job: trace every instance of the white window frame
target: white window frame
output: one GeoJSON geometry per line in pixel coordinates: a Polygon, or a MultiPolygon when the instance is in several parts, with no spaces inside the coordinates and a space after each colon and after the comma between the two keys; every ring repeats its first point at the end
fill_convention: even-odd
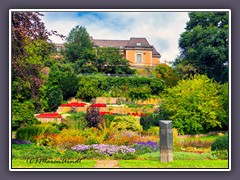
{"type": "Polygon", "coordinates": [[[138,64],[142,64],[143,62],[143,53],[135,53],[135,63],[138,64]],[[141,62],[138,62],[138,58],[139,54],[141,58],[141,62]]]}

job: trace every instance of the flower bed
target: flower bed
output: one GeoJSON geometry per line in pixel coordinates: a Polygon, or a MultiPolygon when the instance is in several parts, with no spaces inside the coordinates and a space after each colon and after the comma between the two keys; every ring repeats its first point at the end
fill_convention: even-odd
{"type": "Polygon", "coordinates": [[[83,107],[87,104],[85,103],[72,102],[67,104],[63,104],[59,107],[83,107]]]}
{"type": "Polygon", "coordinates": [[[56,113],[42,113],[44,114],[40,114],[35,117],[37,118],[62,118],[62,116],[60,114],[56,113]]]}
{"type": "Polygon", "coordinates": [[[83,152],[91,149],[98,153],[109,156],[111,156],[115,154],[119,154],[135,153],[135,149],[134,148],[130,148],[126,146],[121,146],[105,144],[99,144],[85,145],[81,144],[73,147],[71,149],[78,152],[83,152]]]}
{"type": "Polygon", "coordinates": [[[102,103],[94,103],[96,104],[92,104],[88,107],[107,107],[107,105],[102,103]]]}

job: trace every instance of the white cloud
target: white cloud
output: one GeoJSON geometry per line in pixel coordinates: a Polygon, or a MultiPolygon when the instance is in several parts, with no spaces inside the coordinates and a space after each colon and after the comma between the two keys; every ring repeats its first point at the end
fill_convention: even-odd
{"type": "MultiPolygon", "coordinates": [[[[42,18],[45,25],[48,30],[55,30],[62,34],[67,36],[71,29],[75,27],[76,25],[85,26],[89,34],[96,39],[124,39],[128,40],[131,37],[146,37],[150,44],[155,46],[157,50],[162,56],[161,60],[173,61],[179,53],[178,46],[178,42],[179,36],[184,30],[187,21],[189,20],[187,12],[109,12],[89,13],[83,14],[80,16],[75,12],[47,12],[43,18],[42,18]]],[[[59,37],[51,37],[51,40],[56,43],[61,43],[62,41],[59,37]]]]}

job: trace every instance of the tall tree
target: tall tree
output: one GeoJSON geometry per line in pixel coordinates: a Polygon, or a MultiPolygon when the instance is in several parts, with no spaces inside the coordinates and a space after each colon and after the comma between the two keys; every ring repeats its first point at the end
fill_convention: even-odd
{"type": "Polygon", "coordinates": [[[66,60],[74,65],[75,66],[73,66],[76,72],[79,73],[82,71],[82,67],[89,63],[95,58],[95,54],[93,50],[93,44],[90,39],[89,35],[85,27],[81,26],[76,26],[71,30],[66,39],[65,48],[66,48],[65,52],[66,60]]]}
{"type": "Polygon", "coordinates": [[[179,41],[179,45],[181,52],[180,56],[177,59],[174,64],[176,66],[181,65],[182,72],[188,72],[192,74],[196,73],[205,74],[219,82],[224,82],[228,81],[228,67],[227,65],[229,60],[228,51],[229,44],[228,17],[228,12],[189,12],[190,21],[186,24],[186,31],[181,34],[179,41]],[[183,69],[184,66],[188,67],[187,69],[183,69]]]}
{"type": "Polygon", "coordinates": [[[117,74],[133,74],[135,70],[131,69],[130,68],[129,61],[125,59],[124,58],[120,53],[118,49],[111,47],[104,48],[100,47],[101,48],[97,48],[97,58],[95,62],[99,72],[117,74]]]}
{"type": "MultiPolygon", "coordinates": [[[[49,41],[48,36],[54,34],[58,35],[56,31],[48,32],[45,28],[44,24],[39,17],[43,15],[37,12],[36,12],[12,12],[11,25],[11,30],[12,69],[12,102],[13,100],[12,109],[12,119],[18,123],[13,122],[16,126],[25,124],[34,119],[33,113],[35,113],[39,107],[39,103],[41,90],[40,89],[44,82],[42,71],[45,64],[49,58],[51,51],[53,47],[49,41]],[[28,108],[25,108],[27,116],[24,116],[21,111],[18,110],[25,106],[28,108]]],[[[63,37],[62,35],[59,36],[63,37]]]]}

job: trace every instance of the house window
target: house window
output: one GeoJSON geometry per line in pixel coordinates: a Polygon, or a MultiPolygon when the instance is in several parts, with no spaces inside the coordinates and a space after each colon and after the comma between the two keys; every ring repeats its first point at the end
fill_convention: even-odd
{"type": "Polygon", "coordinates": [[[142,54],[136,54],[136,63],[142,63],[142,54]]]}
{"type": "Polygon", "coordinates": [[[58,53],[59,52],[61,51],[61,48],[59,47],[56,48],[58,53]]]}
{"type": "Polygon", "coordinates": [[[136,46],[141,46],[141,43],[136,43],[136,46]]]}
{"type": "Polygon", "coordinates": [[[120,46],[120,49],[123,49],[123,46],[120,46]]]}

